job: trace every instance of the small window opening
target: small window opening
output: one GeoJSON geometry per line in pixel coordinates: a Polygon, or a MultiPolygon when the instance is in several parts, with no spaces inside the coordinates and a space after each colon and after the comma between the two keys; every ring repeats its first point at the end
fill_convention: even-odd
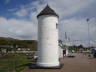
{"type": "Polygon", "coordinates": [[[58,24],[56,22],[56,30],[58,28],[58,24]]]}

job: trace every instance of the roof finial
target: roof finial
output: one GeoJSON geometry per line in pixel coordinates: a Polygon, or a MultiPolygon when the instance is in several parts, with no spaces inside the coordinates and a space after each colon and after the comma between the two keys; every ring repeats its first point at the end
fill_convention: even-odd
{"type": "Polygon", "coordinates": [[[47,3],[46,7],[50,7],[48,3],[47,3]]]}

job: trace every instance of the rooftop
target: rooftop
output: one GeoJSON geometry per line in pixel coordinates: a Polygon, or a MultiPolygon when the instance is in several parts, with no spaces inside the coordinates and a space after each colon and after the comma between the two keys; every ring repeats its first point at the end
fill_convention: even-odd
{"type": "Polygon", "coordinates": [[[49,5],[48,5],[37,15],[37,19],[39,16],[46,15],[53,15],[59,17],[55,12],[54,10],[49,7],[49,5]]]}

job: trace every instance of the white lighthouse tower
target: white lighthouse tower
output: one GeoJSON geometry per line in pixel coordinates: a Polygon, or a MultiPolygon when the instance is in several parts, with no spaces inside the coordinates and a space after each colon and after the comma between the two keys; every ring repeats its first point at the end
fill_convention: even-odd
{"type": "Polygon", "coordinates": [[[58,20],[59,16],[56,14],[54,10],[52,10],[48,5],[37,15],[38,21],[38,56],[37,65],[41,67],[50,67],[48,68],[55,67],[59,67],[60,63],[59,65],[59,51],[58,46],[59,48],[58,43],[58,27],[57,29],[58,24],[58,20]]]}

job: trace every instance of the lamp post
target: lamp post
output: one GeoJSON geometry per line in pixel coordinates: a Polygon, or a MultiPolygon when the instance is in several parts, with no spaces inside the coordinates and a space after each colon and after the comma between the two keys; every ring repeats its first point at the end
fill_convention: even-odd
{"type": "Polygon", "coordinates": [[[89,28],[90,24],[89,23],[90,19],[88,18],[86,19],[88,26],[88,45],[90,50],[90,26],[89,28]]]}

